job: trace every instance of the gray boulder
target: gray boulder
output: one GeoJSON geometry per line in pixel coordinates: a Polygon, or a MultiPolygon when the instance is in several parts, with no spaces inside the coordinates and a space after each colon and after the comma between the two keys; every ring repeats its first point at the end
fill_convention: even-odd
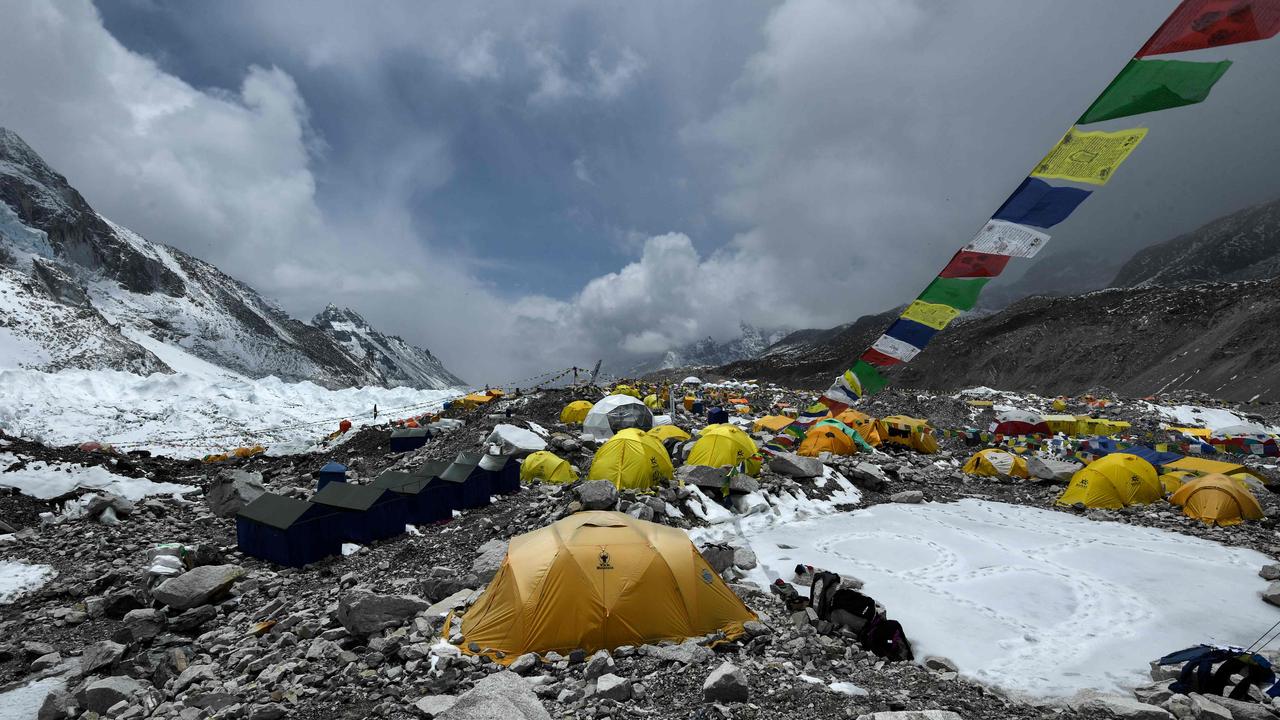
{"type": "Polygon", "coordinates": [[[215,679],[214,666],[209,664],[198,664],[189,666],[180,673],[173,683],[172,690],[175,694],[180,694],[192,685],[198,682],[215,679]]]}
{"type": "Polygon", "coordinates": [[[670,661],[685,664],[699,664],[709,662],[714,656],[714,652],[708,648],[691,641],[687,641],[679,645],[663,646],[644,645],[641,650],[644,654],[660,661],[670,661]]]}
{"type": "Polygon", "coordinates": [[[36,720],[63,720],[72,716],[73,700],[69,692],[60,687],[54,687],[45,697],[37,713],[36,720]]]}
{"type": "Polygon", "coordinates": [[[535,653],[530,652],[521,655],[514,660],[507,669],[520,675],[524,675],[538,667],[541,663],[539,656],[535,653]]]}
{"type": "Polygon", "coordinates": [[[497,717],[506,720],[550,720],[550,716],[526,681],[509,671],[502,671],[483,678],[469,691],[457,697],[457,702],[436,716],[440,720],[492,720],[497,717]]]}
{"type": "Polygon", "coordinates": [[[850,466],[845,473],[853,484],[862,488],[877,491],[882,490],[888,486],[889,481],[887,477],[877,465],[865,462],[857,462],[850,466]]]}
{"type": "Polygon", "coordinates": [[[487,583],[496,575],[505,560],[508,547],[508,541],[495,538],[486,542],[477,549],[477,554],[472,564],[472,571],[479,577],[481,582],[487,583]]]}
{"type": "Polygon", "coordinates": [[[80,705],[88,710],[102,714],[117,703],[123,701],[131,701],[144,691],[144,687],[138,680],[125,676],[111,676],[89,684],[82,690],[78,699],[80,705]]]}
{"type": "Polygon", "coordinates": [[[1269,586],[1262,592],[1262,599],[1270,604],[1280,606],[1280,580],[1271,582],[1269,586]]]}
{"type": "Polygon", "coordinates": [[[80,674],[86,677],[102,669],[109,669],[117,663],[123,656],[126,648],[122,644],[110,641],[101,641],[85,646],[82,653],[80,667],[80,674]]]}
{"type": "Polygon", "coordinates": [[[434,718],[440,716],[458,702],[459,696],[443,695],[426,695],[414,703],[415,709],[426,718],[434,718]]]}
{"type": "Polygon", "coordinates": [[[153,590],[154,599],[169,607],[179,610],[185,610],[206,604],[226,594],[235,582],[245,573],[239,566],[229,564],[198,567],[165,581],[153,590]]]}
{"type": "Polygon", "coordinates": [[[621,702],[629,701],[633,688],[631,680],[607,672],[596,680],[596,687],[594,698],[598,700],[606,699],[621,702]]]}
{"type": "Polygon", "coordinates": [[[357,635],[367,635],[388,627],[401,625],[432,605],[428,602],[415,596],[399,595],[382,595],[366,592],[355,592],[347,595],[340,599],[337,611],[337,620],[351,633],[357,635]]]}
{"type": "Polygon", "coordinates": [[[266,492],[262,482],[262,474],[255,472],[249,472],[237,469],[229,469],[219,474],[206,491],[206,502],[213,513],[219,517],[232,517],[259,496],[266,492]]]}
{"type": "Polygon", "coordinates": [[[909,490],[896,493],[890,496],[889,500],[894,503],[911,504],[917,504],[923,502],[924,498],[923,492],[918,490],[909,490]]]}
{"type": "Polygon", "coordinates": [[[575,488],[575,493],[584,510],[611,510],[615,507],[618,497],[618,492],[613,483],[607,480],[595,480],[585,482],[575,488]]]}
{"type": "Polygon", "coordinates": [[[1075,707],[1077,711],[1089,717],[1112,718],[1119,720],[1173,720],[1174,716],[1164,709],[1160,707],[1140,702],[1134,698],[1119,696],[1099,696],[1086,700],[1075,707]]]}
{"type": "Polygon", "coordinates": [[[1270,581],[1280,580],[1280,564],[1270,564],[1263,566],[1259,572],[1259,576],[1265,580],[1270,581]]]}
{"type": "Polygon", "coordinates": [[[154,609],[147,608],[132,610],[125,614],[123,621],[125,627],[132,641],[141,641],[153,639],[163,631],[166,625],[166,619],[163,613],[154,609]]]}
{"type": "Polygon", "coordinates": [[[641,502],[635,502],[626,511],[627,514],[639,520],[652,522],[655,516],[655,512],[653,508],[646,504],[641,502]]]}
{"type": "Polygon", "coordinates": [[[1213,703],[1222,707],[1229,711],[1235,720],[1274,720],[1278,716],[1269,707],[1255,702],[1249,702],[1215,696],[1210,698],[1213,703]]]}
{"type": "Polygon", "coordinates": [[[735,553],[735,549],[727,544],[709,543],[700,548],[700,553],[715,572],[721,573],[734,565],[735,553]]]}
{"type": "Polygon", "coordinates": [[[735,546],[733,549],[733,566],[745,570],[754,569],[758,564],[758,559],[752,548],[741,546],[735,546]]]}
{"type": "Polygon", "coordinates": [[[728,467],[714,467],[699,465],[684,465],[676,470],[676,479],[686,485],[692,485],[712,489],[718,492],[724,485],[729,472],[728,467]]]}
{"type": "Polygon", "coordinates": [[[704,700],[708,702],[747,702],[749,695],[749,691],[746,674],[731,662],[725,661],[709,674],[702,687],[704,700]]]}
{"type": "Polygon", "coordinates": [[[801,456],[793,453],[778,453],[769,460],[769,469],[777,474],[800,479],[818,477],[823,474],[824,466],[822,462],[815,458],[801,456]]]}
{"type": "Polygon", "coordinates": [[[1197,720],[1233,720],[1233,713],[1216,702],[1216,698],[1211,699],[1197,693],[1190,693],[1189,698],[1193,717],[1197,720]]]}

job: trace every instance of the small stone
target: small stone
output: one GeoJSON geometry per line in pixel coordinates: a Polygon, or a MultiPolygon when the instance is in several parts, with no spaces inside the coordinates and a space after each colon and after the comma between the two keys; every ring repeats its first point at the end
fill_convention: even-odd
{"type": "Polygon", "coordinates": [[[908,490],[892,494],[889,498],[891,502],[906,504],[917,504],[923,502],[924,498],[923,492],[918,490],[908,490]]]}
{"type": "Polygon", "coordinates": [[[576,497],[585,510],[612,510],[617,503],[618,490],[610,480],[594,480],[582,483],[575,490],[576,497]]]}
{"type": "Polygon", "coordinates": [[[126,649],[124,645],[110,641],[102,641],[85,646],[82,653],[80,670],[81,676],[88,676],[103,668],[110,668],[121,659],[126,649]]]}
{"type": "Polygon", "coordinates": [[[1228,710],[1214,701],[1198,693],[1190,693],[1189,698],[1193,717],[1197,720],[1232,720],[1233,714],[1228,710]]]}
{"type": "Polygon", "coordinates": [[[198,567],[163,582],[151,593],[157,601],[178,610],[185,610],[206,604],[226,594],[237,579],[241,577],[244,571],[238,565],[211,565],[198,567]]]}

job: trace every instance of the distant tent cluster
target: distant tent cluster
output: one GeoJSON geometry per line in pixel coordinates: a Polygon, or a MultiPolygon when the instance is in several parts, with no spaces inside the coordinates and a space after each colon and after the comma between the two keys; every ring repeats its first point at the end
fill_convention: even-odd
{"type": "Polygon", "coordinates": [[[411,471],[387,471],[366,486],[347,482],[345,466],[331,461],[316,473],[317,490],[308,501],[271,493],[263,494],[243,508],[237,516],[237,536],[240,549],[248,555],[284,566],[299,567],[340,553],[343,542],[366,544],[403,534],[406,524],[428,524],[452,519],[453,511],[487,506],[494,494],[512,494],[520,489],[520,466],[514,457],[462,452],[454,461],[430,461],[411,471]]]}

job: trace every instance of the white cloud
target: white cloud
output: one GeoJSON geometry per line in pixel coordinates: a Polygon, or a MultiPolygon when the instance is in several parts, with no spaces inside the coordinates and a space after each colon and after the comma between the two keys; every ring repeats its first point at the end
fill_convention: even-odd
{"type": "Polygon", "coordinates": [[[572,167],[575,177],[581,181],[588,184],[595,184],[587,165],[585,156],[579,156],[572,162],[572,167]]]}

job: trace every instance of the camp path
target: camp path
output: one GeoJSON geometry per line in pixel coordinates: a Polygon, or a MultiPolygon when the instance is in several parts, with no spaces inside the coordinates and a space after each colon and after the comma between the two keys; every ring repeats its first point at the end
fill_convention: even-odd
{"type": "Polygon", "coordinates": [[[1269,559],[1259,553],[1150,528],[1088,520],[1071,513],[968,499],[956,503],[912,505],[884,504],[861,510],[765,528],[750,526],[746,534],[762,564],[759,572],[789,578],[796,563],[809,564],[863,579],[866,593],[886,605],[890,616],[902,622],[919,658],[932,653],[952,658],[964,675],[1014,693],[1040,697],[1068,696],[1086,688],[1122,690],[1145,682],[1149,660],[1197,642],[1248,643],[1280,617],[1280,611],[1260,601],[1259,593],[1266,585],[1256,572],[1269,559]]]}

